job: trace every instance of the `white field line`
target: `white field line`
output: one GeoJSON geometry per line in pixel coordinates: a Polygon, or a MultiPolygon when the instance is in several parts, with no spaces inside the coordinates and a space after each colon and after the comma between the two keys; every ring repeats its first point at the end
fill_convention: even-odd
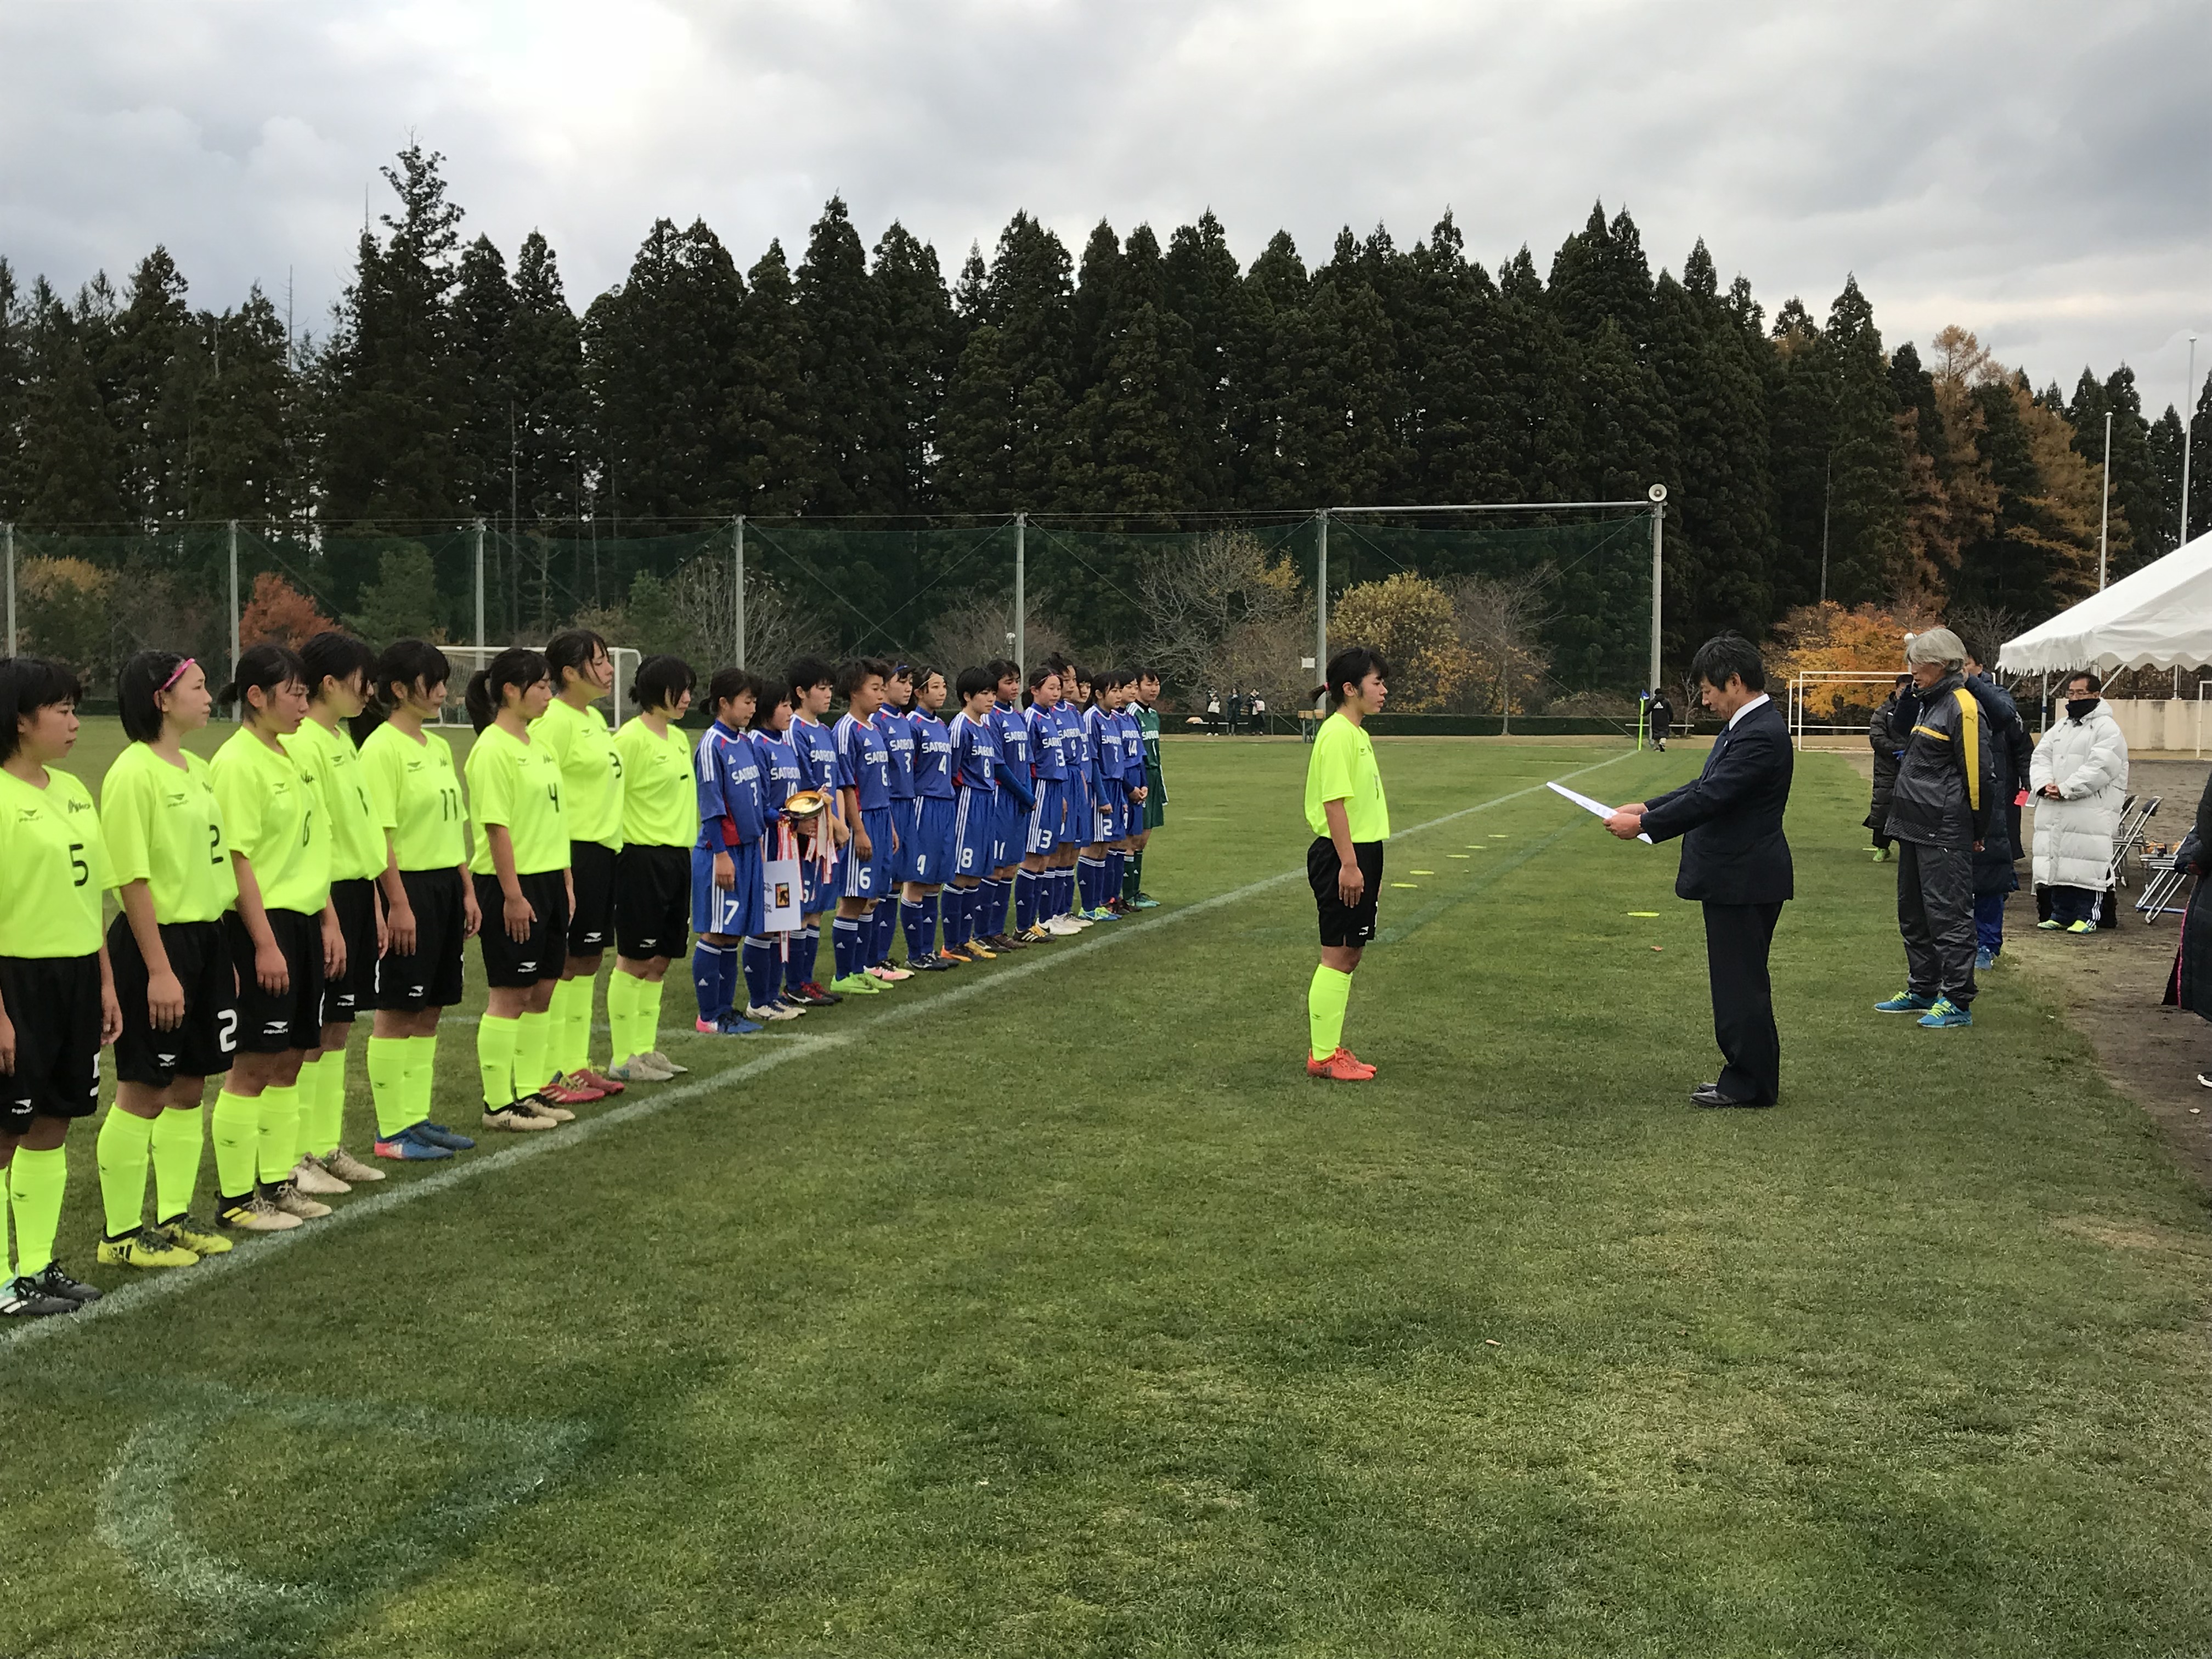
{"type": "MultiPolygon", "coordinates": [[[[641,1121],[787,1064],[843,1046],[884,1025],[927,1016],[1045,969],[1196,918],[1307,877],[1299,866],[1134,923],[1115,923],[1110,931],[1027,962],[1007,965],[925,998],[903,1001],[836,1033],[794,1037],[756,1057],[654,1092],[550,1132],[538,1132],[493,1150],[462,1156],[431,1174],[349,1200],[330,1216],[288,1231],[242,1240],[232,1252],[205,1258],[188,1274],[170,1269],[112,1290],[74,1314],[40,1318],[0,1337],[0,1352],[46,1340],[276,1261],[293,1249],[526,1160],[580,1144],[610,1130],[641,1121]]],[[[1419,834],[1545,791],[1547,781],[1444,814],[1394,833],[1393,841],[1419,834]]],[[[1640,751],[1631,750],[1560,775],[1559,781],[1585,775],[1640,751]]]]}

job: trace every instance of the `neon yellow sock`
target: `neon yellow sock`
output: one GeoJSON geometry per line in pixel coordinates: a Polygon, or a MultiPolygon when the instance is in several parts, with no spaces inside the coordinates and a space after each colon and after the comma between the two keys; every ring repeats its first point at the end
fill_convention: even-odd
{"type": "Polygon", "coordinates": [[[302,1091],[302,1144],[305,1150],[319,1155],[327,1153],[343,1144],[348,1052],[343,1047],[325,1051],[316,1064],[319,1079],[316,1092],[311,1095],[305,1087],[302,1091]]]}
{"type": "Polygon", "coordinates": [[[221,1197],[230,1201],[252,1196],[255,1184],[256,1160],[260,1127],[261,1097],[239,1096],[226,1089],[219,1091],[212,1114],[211,1127],[221,1197]]]}
{"type": "Polygon", "coordinates": [[[588,1069],[593,1048],[595,1005],[597,999],[597,974],[580,977],[570,982],[577,988],[570,1014],[569,1046],[562,1069],[569,1071],[588,1069]]]}
{"type": "Polygon", "coordinates": [[[428,1121],[432,1114],[437,1037],[433,1035],[404,1039],[407,1046],[404,1099],[410,1123],[428,1121]]]}
{"type": "Polygon", "coordinates": [[[388,1139],[420,1119],[409,1115],[410,1097],[407,1085],[410,1038],[372,1036],[367,1043],[367,1067],[371,1086],[379,1139],[388,1139]]]}
{"type": "Polygon", "coordinates": [[[520,1020],[485,1014],[479,1023],[477,1044],[479,1073],[487,1110],[498,1110],[519,1097],[515,1084],[515,1071],[520,1020]]]}
{"type": "Polygon", "coordinates": [[[67,1155],[64,1147],[38,1151],[18,1146],[9,1168],[9,1191],[18,1256],[17,1273],[27,1277],[41,1272],[51,1263],[67,1178],[67,1155]]]}
{"type": "Polygon", "coordinates": [[[136,1115],[111,1103],[96,1141],[99,1176],[107,1236],[113,1238],[135,1231],[142,1225],[154,1121],[136,1115]]]}
{"type": "Polygon", "coordinates": [[[642,982],[617,969],[608,978],[606,1001],[611,1034],[611,1056],[617,1065],[646,1050],[638,1044],[637,989],[642,982]]]}
{"type": "Polygon", "coordinates": [[[590,980],[579,977],[561,981],[556,985],[546,1017],[548,1026],[546,1063],[548,1072],[565,1074],[582,1067],[586,1063],[592,988],[590,980]]]}
{"type": "Polygon", "coordinates": [[[261,1097],[257,1162],[261,1180],[271,1184],[285,1181],[300,1158],[301,1085],[287,1086],[266,1085],[261,1097]]]}
{"type": "Polygon", "coordinates": [[[548,1053],[552,1036],[552,1017],[550,1010],[521,1014],[517,1022],[518,1030],[514,1051],[514,1071],[516,1097],[526,1095],[542,1088],[553,1076],[548,1053]]]}
{"type": "Polygon", "coordinates": [[[165,1224],[188,1215],[196,1194],[198,1176],[202,1159],[204,1132],[202,1107],[195,1104],[165,1108],[151,1125],[150,1146],[156,1191],[155,1218],[165,1224]]]}
{"type": "Polygon", "coordinates": [[[1312,1059],[1327,1060],[1340,1045],[1347,1007],[1352,975],[1322,964],[1317,966],[1309,989],[1310,1039],[1312,1059]]]}
{"type": "Polygon", "coordinates": [[[658,1053],[657,1039],[665,981],[640,981],[640,1000],[637,1011],[640,1022],[639,1038],[642,1045],[640,1052],[658,1053]]]}

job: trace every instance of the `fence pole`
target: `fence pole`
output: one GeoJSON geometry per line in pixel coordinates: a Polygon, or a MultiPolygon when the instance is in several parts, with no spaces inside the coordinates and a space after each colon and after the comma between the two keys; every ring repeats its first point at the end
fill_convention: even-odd
{"type": "Polygon", "coordinates": [[[2112,411],[2107,409],[2105,420],[2103,476],[2099,551],[2099,591],[2103,592],[2107,581],[2107,539],[2109,519],[2112,411]]]}
{"type": "Polygon", "coordinates": [[[473,553],[474,641],[478,659],[477,665],[480,668],[485,665],[483,655],[486,642],[484,578],[484,522],[479,518],[473,521],[473,553]]]}
{"type": "Polygon", "coordinates": [[[1025,542],[1026,513],[1018,513],[1015,517],[1014,659],[1022,676],[1026,677],[1025,643],[1025,542]]]}
{"type": "MultiPolygon", "coordinates": [[[[240,597],[237,520],[232,519],[228,524],[228,593],[230,662],[233,679],[234,684],[241,653],[240,636],[241,608],[240,597]]],[[[243,699],[234,706],[234,718],[242,720],[243,699]]]]}
{"type": "Polygon", "coordinates": [[[0,537],[5,537],[7,655],[12,659],[18,655],[15,534],[14,524],[10,522],[0,526],[0,537]]]}
{"type": "Polygon", "coordinates": [[[733,592],[734,665],[742,670],[745,665],[745,603],[744,516],[737,515],[733,528],[733,592]]]}
{"type": "Polygon", "coordinates": [[[1651,493],[1653,499],[1651,532],[1651,612],[1648,687],[1656,690],[1659,685],[1662,671],[1662,550],[1665,491],[1663,485],[1653,485],[1651,493]]]}
{"type": "MultiPolygon", "coordinates": [[[[1328,655],[1328,564],[1329,512],[1322,508],[1317,514],[1316,618],[1316,665],[1322,681],[1326,682],[1328,655]]],[[[1319,707],[1325,716],[1334,699],[1334,687],[1324,692],[1319,707]]]]}

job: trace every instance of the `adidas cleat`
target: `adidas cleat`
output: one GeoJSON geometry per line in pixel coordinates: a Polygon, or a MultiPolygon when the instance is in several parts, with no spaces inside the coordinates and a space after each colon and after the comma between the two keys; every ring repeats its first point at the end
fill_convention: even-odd
{"type": "Polygon", "coordinates": [[[27,1281],[18,1279],[0,1284],[0,1318],[36,1318],[72,1313],[82,1304],[70,1298],[44,1295],[25,1288],[27,1281]]]}
{"type": "Polygon", "coordinates": [[[374,1156],[395,1161],[428,1161],[448,1158],[453,1156],[452,1149],[418,1138],[415,1129],[420,1126],[412,1126],[388,1138],[380,1137],[374,1143],[374,1156]]]}
{"type": "Polygon", "coordinates": [[[520,1133],[543,1132],[556,1127],[556,1121],[532,1111],[519,1102],[496,1109],[487,1109],[483,1115],[483,1125],[487,1130],[520,1133]]]}
{"type": "Polygon", "coordinates": [[[452,1131],[446,1126],[426,1121],[412,1127],[409,1133],[419,1139],[457,1152],[471,1150],[477,1145],[471,1138],[452,1131]]]}
{"type": "Polygon", "coordinates": [[[231,1241],[217,1233],[200,1227],[187,1216],[181,1215],[173,1219],[158,1224],[160,1230],[167,1238],[201,1256],[226,1253],[233,1248],[231,1241]]]}
{"type": "Polygon", "coordinates": [[[144,1268],[179,1267],[197,1264],[200,1255],[172,1239],[160,1227],[146,1226],[120,1238],[102,1238],[96,1249],[96,1261],[101,1265],[144,1268]]]}
{"type": "Polygon", "coordinates": [[[270,1232],[287,1231],[301,1225],[301,1218],[277,1208],[266,1196],[258,1193],[240,1202],[226,1206],[218,1211],[216,1226],[234,1231],[270,1232]]]}
{"type": "Polygon", "coordinates": [[[362,1162],[340,1146],[320,1156],[319,1161],[330,1174],[348,1183],[376,1181],[385,1178],[385,1172],[362,1162]]]}
{"type": "Polygon", "coordinates": [[[331,1207],[301,1192],[289,1180],[276,1183],[268,1193],[269,1201],[279,1211],[303,1220],[319,1218],[332,1213],[331,1207]]]}
{"type": "Polygon", "coordinates": [[[63,1269],[58,1261],[50,1261],[46,1267],[35,1274],[20,1276],[15,1282],[18,1289],[39,1295],[60,1297],[80,1304],[99,1300],[102,1293],[99,1289],[74,1279],[63,1269]]]}
{"type": "Polygon", "coordinates": [[[682,1074],[690,1071],[689,1067],[677,1063],[656,1049],[641,1056],[658,1068],[673,1075],[682,1074]]]}

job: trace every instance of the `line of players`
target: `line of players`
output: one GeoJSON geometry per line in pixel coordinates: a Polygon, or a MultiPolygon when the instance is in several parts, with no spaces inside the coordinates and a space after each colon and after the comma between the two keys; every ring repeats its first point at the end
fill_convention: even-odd
{"type": "Polygon", "coordinates": [[[118,1091],[98,1135],[103,1265],[178,1267],[232,1249],[232,1234],[289,1230],[331,1212],[320,1200],[385,1175],[343,1146],[347,1040],[360,1012],[374,1018],[367,1054],[379,1158],[443,1159],[476,1143],[429,1117],[440,1017],[462,1001],[464,941],[477,939],[489,988],[476,1044],[485,1129],[537,1133],[574,1117],[573,1106],[684,1071],[658,1050],[662,982],[698,926],[702,1030],[742,1034],[848,994],[1039,942],[1152,902],[1138,884],[1145,835],[1162,819],[1153,678],[1108,674],[1092,689],[1058,663],[1032,672],[1026,710],[1011,664],[963,672],[949,726],[942,678],[872,662],[793,665],[788,695],[732,669],[714,677],[717,722],[695,746],[682,731],[694,675],[678,659],[648,658],[632,687],[641,714],[612,733],[597,708],[614,678],[605,641],[585,630],[500,653],[465,689],[477,738],[462,775],[437,731],[451,665],[434,645],[402,640],[380,655],[335,630],[290,649],[256,645],[219,695],[190,658],[142,652],[118,676],[126,748],[103,780],[100,802],[60,765],[76,740],[79,683],[65,666],[30,658],[1,661],[0,855],[0,1157],[10,1237],[0,1317],[67,1313],[99,1296],[55,1260],[70,1124],[97,1110],[101,1046],[114,1045],[118,1091]],[[761,935],[766,852],[793,833],[785,805],[809,787],[831,800],[804,829],[805,923],[794,936],[761,935]],[[618,953],[606,1000],[618,1066],[590,1066],[593,983],[611,939],[618,953]],[[237,705],[240,727],[208,762],[183,748],[222,702],[237,705]],[[836,991],[812,976],[819,922],[835,904],[836,991]],[[215,1225],[192,1218],[207,1139],[215,1141],[215,1225]],[[890,966],[888,893],[898,884],[910,966],[890,966]],[[731,1007],[741,941],[752,1020],[731,1007]],[[841,690],[848,709],[833,730],[822,719],[841,690]],[[202,1116],[208,1078],[222,1079],[212,1114],[202,1116]],[[103,932],[104,893],[121,908],[103,932]],[[149,1170],[156,1219],[143,1220],[149,1170]]]}

